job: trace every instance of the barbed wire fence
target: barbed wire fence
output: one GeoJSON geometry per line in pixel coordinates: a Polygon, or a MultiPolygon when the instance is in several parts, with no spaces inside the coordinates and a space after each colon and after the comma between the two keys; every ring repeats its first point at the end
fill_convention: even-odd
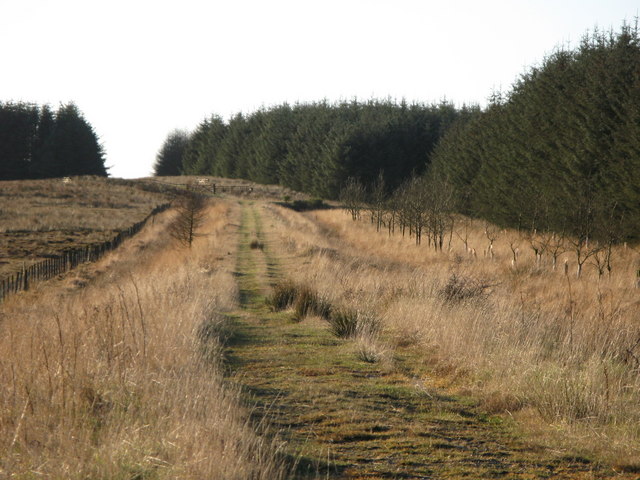
{"type": "MultiPolygon", "coordinates": [[[[12,275],[0,280],[0,303],[10,295],[27,290],[35,283],[47,280],[67,272],[82,264],[97,261],[107,253],[118,247],[122,242],[138,233],[149,219],[169,208],[172,203],[166,203],[155,207],[145,219],[120,232],[113,239],[97,244],[87,245],[82,247],[62,252],[59,256],[47,259],[31,265],[12,275]]],[[[182,194],[186,189],[207,195],[216,195],[221,193],[246,194],[253,192],[253,187],[249,185],[227,185],[210,182],[199,182],[189,185],[148,180],[143,183],[165,193],[182,194]]],[[[136,186],[140,186],[140,181],[136,186]]]]}
{"type": "Polygon", "coordinates": [[[93,244],[62,252],[59,256],[36,263],[0,281],[0,302],[12,294],[27,290],[35,283],[47,280],[69,271],[82,264],[99,260],[107,253],[117,248],[122,242],[138,233],[150,219],[169,208],[172,204],[166,203],[157,206],[141,221],[120,232],[110,240],[97,244],[93,244]]]}

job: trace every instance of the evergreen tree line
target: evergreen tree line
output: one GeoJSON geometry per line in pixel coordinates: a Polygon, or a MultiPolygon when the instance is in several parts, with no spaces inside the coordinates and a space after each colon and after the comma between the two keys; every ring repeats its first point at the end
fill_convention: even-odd
{"type": "Polygon", "coordinates": [[[321,102],[291,105],[285,104],[268,109],[264,108],[247,115],[237,114],[227,122],[215,115],[200,124],[191,135],[176,131],[169,135],[158,155],[154,169],[156,175],[210,175],[253,180],[259,183],[278,184],[324,198],[336,198],[348,178],[353,177],[366,184],[373,184],[379,173],[383,172],[388,190],[398,187],[408,176],[423,174],[429,162],[429,155],[444,132],[458,118],[459,112],[452,104],[444,102],[434,105],[412,104],[373,100],[366,102],[353,101],[337,103],[321,102]]]}
{"type": "Polygon", "coordinates": [[[521,76],[508,92],[493,94],[486,108],[471,107],[455,108],[450,104],[428,105],[379,101],[283,105],[246,115],[238,114],[226,122],[216,115],[205,121],[191,134],[176,132],[169,136],[158,157],[156,172],[169,165],[169,174],[211,175],[249,179],[262,183],[276,183],[323,198],[348,199],[352,205],[372,205],[383,219],[382,210],[399,219],[419,239],[424,226],[430,242],[436,237],[441,248],[446,215],[456,212],[527,232],[552,232],[554,239],[572,238],[579,258],[592,240],[608,245],[625,240],[640,238],[640,39],[637,26],[624,25],[619,32],[595,32],[585,35],[576,49],[559,49],[521,76]]]}
{"type": "Polygon", "coordinates": [[[61,105],[55,113],[46,105],[41,107],[36,105],[23,103],[0,103],[0,180],[32,179],[58,177],[76,175],[92,175],[107,176],[107,170],[104,164],[104,152],[93,129],[73,103],[61,105]]]}
{"type": "Polygon", "coordinates": [[[487,108],[462,117],[448,130],[435,149],[429,174],[433,177],[446,179],[453,187],[457,211],[489,220],[499,225],[535,231],[551,231],[568,234],[582,244],[588,244],[590,239],[611,242],[640,237],[640,41],[637,26],[624,26],[619,33],[596,32],[583,38],[575,50],[560,49],[546,58],[540,66],[532,68],[516,82],[509,93],[495,94],[487,108]]]}

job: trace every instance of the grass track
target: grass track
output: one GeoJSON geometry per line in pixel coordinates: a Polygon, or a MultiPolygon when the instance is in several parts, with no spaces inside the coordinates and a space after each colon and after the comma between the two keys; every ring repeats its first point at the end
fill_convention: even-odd
{"type": "Polygon", "coordinates": [[[237,334],[228,346],[226,357],[234,380],[242,384],[247,394],[247,402],[255,405],[256,420],[268,416],[272,425],[287,442],[286,452],[297,463],[295,478],[405,479],[438,478],[614,478],[613,472],[581,458],[560,458],[541,448],[533,448],[517,440],[506,425],[497,417],[482,415],[472,400],[447,395],[443,392],[426,388],[420,379],[429,373],[419,360],[419,356],[408,350],[398,352],[397,367],[390,370],[358,360],[350,342],[332,337],[322,319],[310,319],[294,323],[291,313],[272,313],[265,307],[264,299],[271,284],[283,273],[269,248],[269,240],[262,229],[259,205],[245,202],[243,209],[237,269],[242,311],[235,316],[237,334]],[[265,248],[250,248],[252,239],[258,239],[265,248]]]}

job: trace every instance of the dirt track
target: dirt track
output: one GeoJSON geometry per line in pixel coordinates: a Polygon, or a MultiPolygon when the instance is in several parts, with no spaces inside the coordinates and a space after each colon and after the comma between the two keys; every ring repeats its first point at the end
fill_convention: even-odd
{"type": "Polygon", "coordinates": [[[279,260],[273,257],[269,234],[263,230],[262,224],[278,222],[276,218],[261,219],[261,214],[266,211],[252,203],[244,205],[237,271],[240,286],[242,309],[234,316],[236,333],[227,350],[227,360],[231,377],[245,388],[247,401],[255,404],[256,422],[265,416],[270,419],[271,429],[287,442],[285,451],[297,465],[297,478],[622,478],[606,467],[598,466],[583,458],[563,457],[519,440],[509,425],[501,417],[485,415],[471,399],[452,395],[442,390],[427,387],[427,379],[433,373],[410,348],[397,350],[392,368],[364,362],[358,359],[349,340],[338,339],[330,334],[324,321],[318,318],[308,318],[300,322],[293,321],[291,312],[273,313],[265,306],[264,297],[271,285],[287,275],[279,260]],[[258,237],[264,248],[250,248],[250,241],[258,237]]]}

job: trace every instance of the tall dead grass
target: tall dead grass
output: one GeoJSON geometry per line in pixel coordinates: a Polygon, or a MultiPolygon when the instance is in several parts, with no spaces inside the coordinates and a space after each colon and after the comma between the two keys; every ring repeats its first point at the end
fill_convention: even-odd
{"type": "Polygon", "coordinates": [[[333,303],[343,303],[373,313],[384,320],[384,339],[392,345],[420,344],[425,354],[447,371],[464,372],[466,388],[485,398],[493,411],[508,411],[533,428],[544,422],[555,427],[547,430],[544,441],[585,449],[617,463],[640,463],[640,333],[637,322],[640,306],[634,277],[640,255],[630,248],[616,247],[611,277],[600,277],[595,266],[587,267],[580,280],[574,277],[574,263],[569,252],[559,256],[559,266],[554,271],[549,257],[536,261],[535,253],[515,232],[497,231],[490,251],[484,224],[469,222],[465,225],[467,245],[453,234],[450,252],[436,253],[426,245],[416,246],[411,239],[375,232],[375,227],[367,222],[354,222],[343,212],[325,210],[301,216],[270,206],[282,250],[292,264],[303,263],[305,268],[291,269],[295,281],[310,284],[333,303]],[[512,262],[515,243],[518,249],[516,263],[512,262]],[[569,266],[567,276],[562,266],[566,259],[569,266]]]}
{"type": "MultiPolygon", "coordinates": [[[[173,248],[165,236],[157,237],[142,248],[138,237],[131,239],[108,265],[95,268],[104,271],[83,288],[65,294],[54,288],[38,292],[38,296],[17,295],[1,307],[0,331],[0,476],[26,478],[180,478],[269,479],[285,477],[284,465],[277,459],[278,445],[257,435],[248,421],[248,412],[239,405],[238,392],[223,383],[220,362],[221,341],[228,327],[225,313],[236,306],[238,295],[230,264],[236,241],[228,220],[238,213],[219,202],[209,212],[207,224],[191,250],[173,248]]],[[[164,226],[157,224],[150,228],[161,230],[164,226]]]]}
{"type": "Polygon", "coordinates": [[[67,251],[111,240],[118,233],[145,219],[156,206],[170,201],[170,196],[144,191],[132,184],[108,178],[88,177],[75,177],[66,183],[61,179],[0,181],[0,276],[8,276],[46,258],[59,258],[67,251]]]}
{"type": "Polygon", "coordinates": [[[142,219],[156,206],[167,201],[167,196],[149,192],[102,177],[75,177],[68,183],[64,183],[62,179],[7,181],[0,182],[0,196],[2,200],[0,211],[0,232],[19,231],[45,232],[50,230],[81,231],[91,230],[110,231],[123,229],[142,219]]]}

